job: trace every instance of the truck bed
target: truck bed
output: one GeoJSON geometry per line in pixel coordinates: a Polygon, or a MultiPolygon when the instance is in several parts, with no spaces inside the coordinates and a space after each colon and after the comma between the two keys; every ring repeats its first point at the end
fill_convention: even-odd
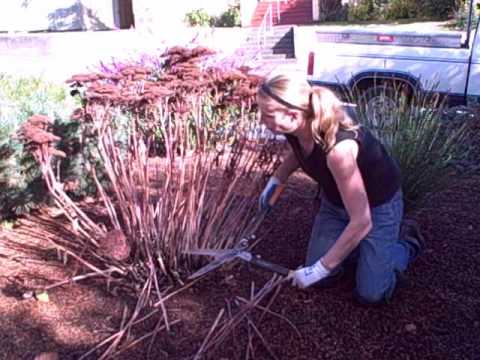
{"type": "Polygon", "coordinates": [[[397,31],[390,29],[384,29],[380,28],[374,29],[358,29],[332,28],[327,30],[317,30],[315,33],[315,40],[319,42],[334,43],[360,44],[371,45],[387,45],[408,46],[423,47],[446,48],[461,48],[463,37],[463,32],[436,31],[438,32],[424,32],[420,33],[416,31],[397,31]]]}

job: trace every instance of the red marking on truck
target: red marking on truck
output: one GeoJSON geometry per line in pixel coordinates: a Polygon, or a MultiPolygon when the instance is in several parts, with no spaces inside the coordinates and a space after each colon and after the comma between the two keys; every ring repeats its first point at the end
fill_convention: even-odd
{"type": "Polygon", "coordinates": [[[377,41],[382,42],[393,42],[394,40],[394,36],[390,35],[377,35],[377,41]]]}

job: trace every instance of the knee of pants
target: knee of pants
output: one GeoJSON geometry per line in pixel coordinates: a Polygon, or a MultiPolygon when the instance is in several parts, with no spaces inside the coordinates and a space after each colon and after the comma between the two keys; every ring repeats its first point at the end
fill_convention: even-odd
{"type": "Polygon", "coordinates": [[[361,303],[367,305],[373,305],[383,303],[388,299],[388,295],[386,291],[379,291],[373,288],[367,289],[369,288],[359,288],[358,285],[354,291],[354,295],[357,300],[361,303]]]}

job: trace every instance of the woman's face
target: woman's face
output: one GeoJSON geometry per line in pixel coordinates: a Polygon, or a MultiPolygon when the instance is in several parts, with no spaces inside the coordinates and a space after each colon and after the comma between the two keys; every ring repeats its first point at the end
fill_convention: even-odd
{"type": "Polygon", "coordinates": [[[259,102],[260,114],[260,121],[270,130],[275,133],[286,134],[294,134],[300,127],[302,120],[299,111],[291,110],[283,106],[272,101],[268,102],[263,101],[259,102]]]}

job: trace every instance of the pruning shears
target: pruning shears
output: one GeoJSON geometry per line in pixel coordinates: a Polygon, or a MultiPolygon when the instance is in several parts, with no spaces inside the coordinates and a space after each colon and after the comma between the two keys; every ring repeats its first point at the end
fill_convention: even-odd
{"type": "MultiPolygon", "coordinates": [[[[231,249],[192,249],[185,252],[186,254],[195,255],[209,256],[214,258],[211,262],[189,276],[188,279],[194,279],[214,270],[231,261],[238,258],[251,264],[284,276],[289,276],[291,270],[280,265],[272,263],[263,259],[247,250],[249,246],[250,240],[255,240],[255,235],[247,230],[246,233],[250,234],[244,237],[231,249]]],[[[252,229],[256,229],[263,220],[269,211],[269,209],[262,211],[255,216],[248,228],[252,229]]],[[[278,185],[270,199],[269,202],[270,207],[274,205],[277,200],[284,189],[285,185],[278,185]]]]}

